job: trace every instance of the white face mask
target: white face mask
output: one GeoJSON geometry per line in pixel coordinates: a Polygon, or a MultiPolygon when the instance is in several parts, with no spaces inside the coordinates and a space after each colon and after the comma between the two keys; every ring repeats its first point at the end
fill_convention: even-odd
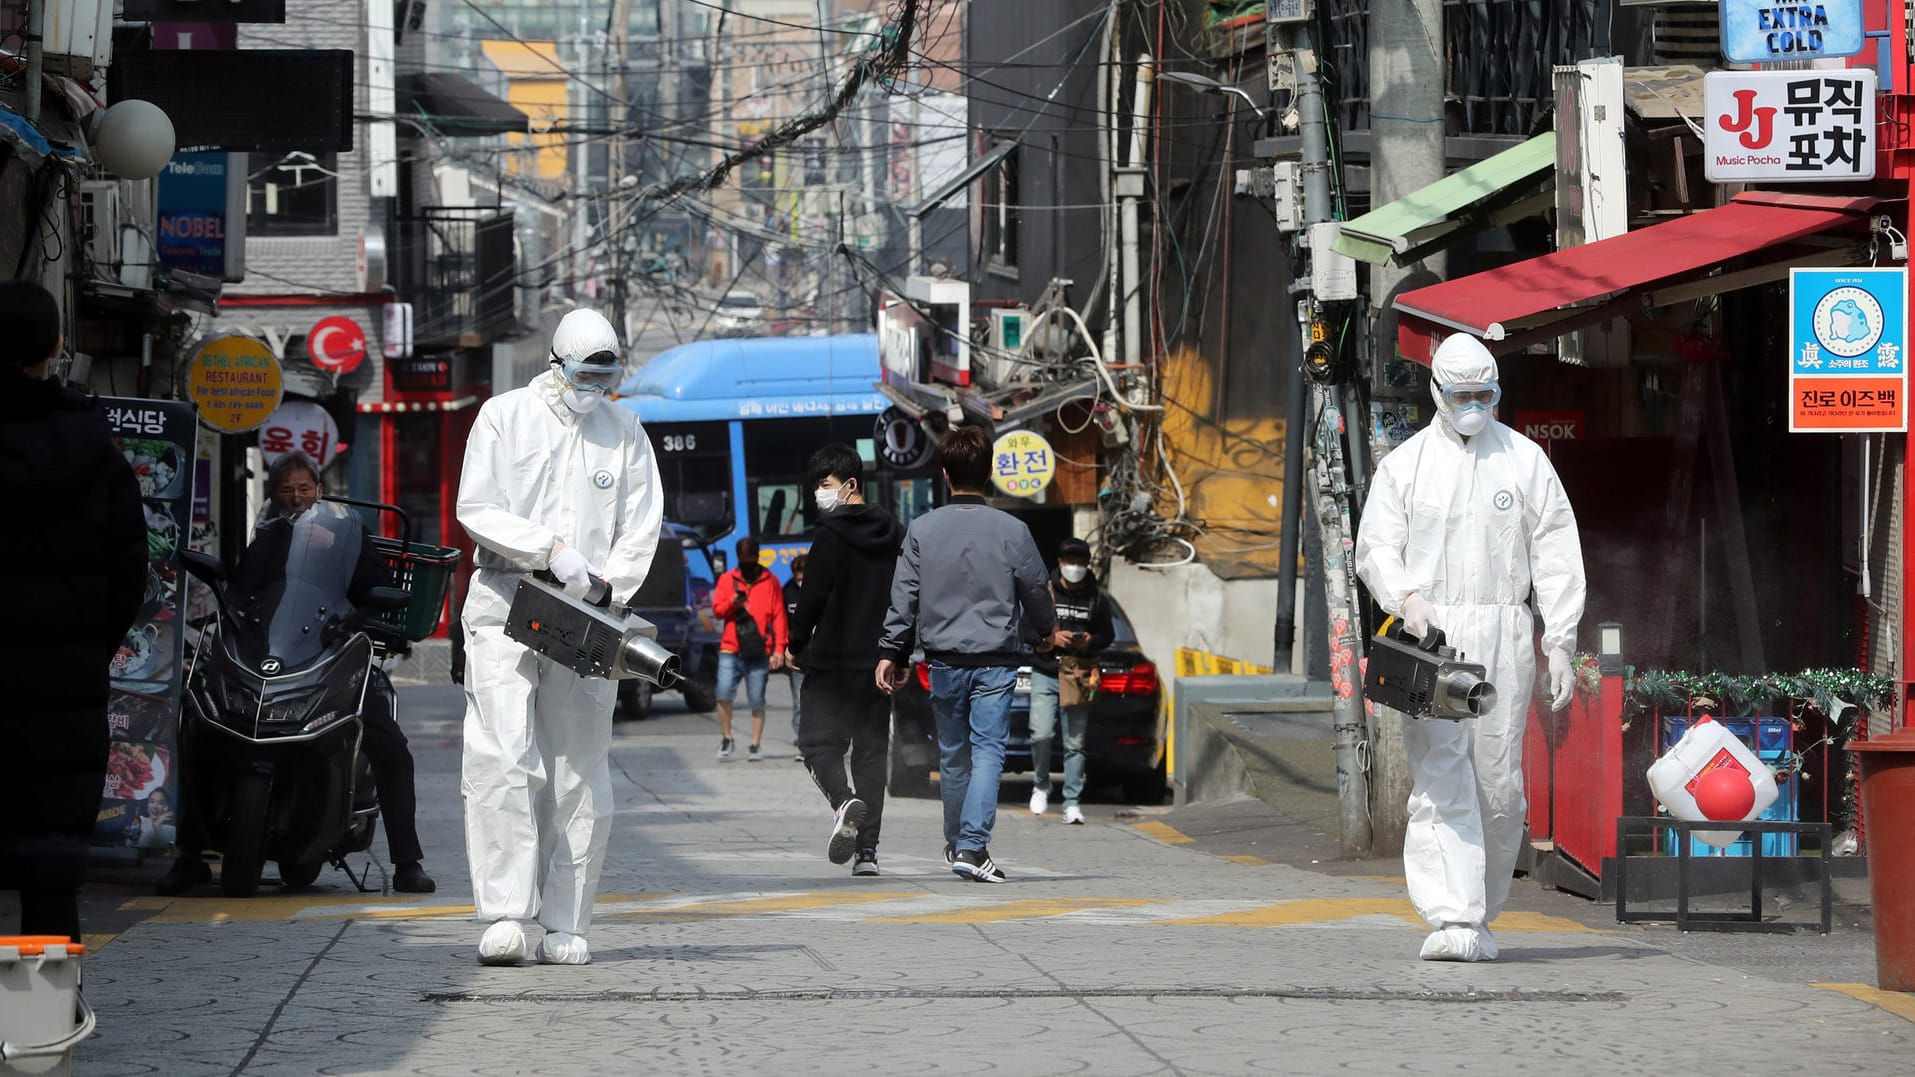
{"type": "Polygon", "coordinates": [[[1083,582],[1088,574],[1088,566],[1073,564],[1065,564],[1060,566],[1060,574],[1063,580],[1069,583],[1074,584],[1083,582]]]}
{"type": "Polygon", "coordinates": [[[1452,424],[1458,434],[1465,437],[1474,436],[1486,428],[1492,417],[1488,409],[1467,409],[1453,417],[1452,424]]]}
{"type": "Polygon", "coordinates": [[[562,398],[568,407],[576,413],[583,415],[595,410],[605,398],[597,393],[581,393],[577,390],[568,388],[562,392],[562,398]]]}
{"type": "Polygon", "coordinates": [[[848,499],[854,491],[848,486],[843,484],[830,488],[821,488],[814,490],[814,501],[820,512],[829,512],[848,503],[848,499]]]}

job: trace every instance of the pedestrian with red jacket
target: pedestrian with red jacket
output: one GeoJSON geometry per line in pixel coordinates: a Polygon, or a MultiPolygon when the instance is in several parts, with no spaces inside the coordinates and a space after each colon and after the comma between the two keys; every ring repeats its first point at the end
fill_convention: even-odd
{"type": "Polygon", "coordinates": [[[744,682],[752,715],[752,734],[748,757],[754,763],[761,759],[761,743],[766,717],[766,685],[770,671],[784,669],[788,638],[787,612],[782,588],[776,576],[760,563],[760,544],[756,538],[747,536],[737,543],[738,568],[725,572],[715,584],[712,594],[714,615],[725,624],[721,640],[716,690],[722,740],[717,756],[722,760],[733,757],[732,714],[738,684],[744,682]]]}

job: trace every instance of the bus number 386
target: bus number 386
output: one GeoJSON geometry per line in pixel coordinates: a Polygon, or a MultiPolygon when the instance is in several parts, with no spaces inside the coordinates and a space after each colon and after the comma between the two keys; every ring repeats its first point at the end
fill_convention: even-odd
{"type": "Polygon", "coordinates": [[[684,435],[668,435],[662,438],[662,450],[666,452],[681,452],[696,451],[696,436],[689,434],[684,435]]]}

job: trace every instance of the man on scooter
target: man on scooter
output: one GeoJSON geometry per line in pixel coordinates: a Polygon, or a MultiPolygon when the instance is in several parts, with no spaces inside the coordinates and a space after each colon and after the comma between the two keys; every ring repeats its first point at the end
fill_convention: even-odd
{"type": "MultiPolygon", "coordinates": [[[[406,739],[392,712],[392,686],[383,671],[375,671],[377,680],[366,693],[362,718],[362,748],[373,771],[390,855],[394,865],[393,890],[406,893],[433,893],[437,885],[422,867],[423,854],[417,834],[414,765],[406,739]]],[[[227,593],[242,612],[256,597],[285,580],[293,526],[309,512],[334,511],[354,524],[358,520],[337,505],[319,505],[325,491],[313,462],[300,453],[282,455],[268,471],[267,490],[271,504],[233,574],[227,593]]],[[[179,831],[180,855],[173,868],[157,887],[160,894],[176,894],[210,881],[210,870],[202,859],[189,807],[179,831]]],[[[369,542],[361,542],[359,559],[344,590],[351,602],[362,605],[371,588],[392,585],[388,567],[369,542]]]]}

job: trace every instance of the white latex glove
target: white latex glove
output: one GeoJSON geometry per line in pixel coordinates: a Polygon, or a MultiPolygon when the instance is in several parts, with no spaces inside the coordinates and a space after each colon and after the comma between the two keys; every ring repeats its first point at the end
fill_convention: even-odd
{"type": "Polygon", "coordinates": [[[585,588],[589,586],[592,577],[597,575],[597,570],[590,563],[585,556],[570,546],[562,546],[550,559],[549,566],[552,573],[561,583],[571,587],[585,588]]]}
{"type": "Polygon", "coordinates": [[[1418,594],[1413,593],[1406,598],[1403,604],[1402,616],[1405,629],[1420,641],[1435,624],[1436,612],[1433,606],[1418,594]]]}
{"type": "Polygon", "coordinates": [[[1552,709],[1559,711],[1565,709],[1573,698],[1575,679],[1572,669],[1571,658],[1567,651],[1561,648],[1555,648],[1547,652],[1549,683],[1552,700],[1552,709]]]}

